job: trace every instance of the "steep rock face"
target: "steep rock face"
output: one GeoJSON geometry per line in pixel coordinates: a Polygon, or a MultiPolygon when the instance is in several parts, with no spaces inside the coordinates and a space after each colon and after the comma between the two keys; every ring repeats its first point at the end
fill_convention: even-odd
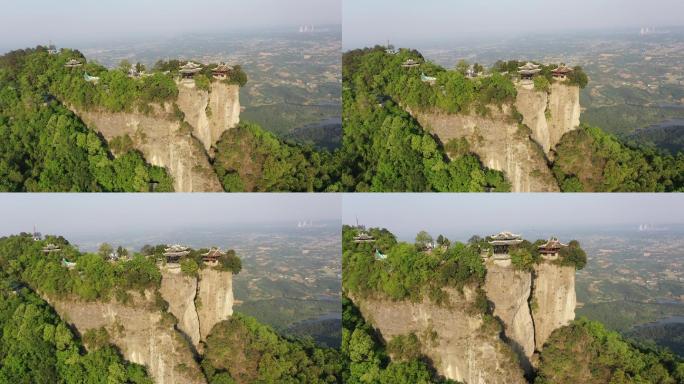
{"type": "Polygon", "coordinates": [[[452,139],[466,138],[470,145],[470,150],[478,156],[486,167],[504,172],[508,180],[512,185],[512,190],[516,192],[528,192],[532,191],[549,192],[560,191],[548,165],[545,154],[538,144],[531,139],[529,133],[519,128],[517,123],[510,116],[510,107],[504,106],[502,111],[493,108],[490,116],[483,117],[475,114],[449,114],[438,112],[420,112],[412,114],[424,128],[437,135],[441,142],[445,144],[452,139]]]}
{"type": "Polygon", "coordinates": [[[177,103],[180,109],[185,115],[185,119],[193,128],[193,135],[198,138],[208,153],[223,132],[236,126],[239,122],[240,109],[238,85],[229,85],[218,82],[212,82],[210,92],[196,89],[194,81],[183,81],[178,85],[179,93],[177,103]]]}
{"type": "Polygon", "coordinates": [[[518,93],[515,104],[516,109],[523,115],[523,121],[532,131],[532,139],[539,144],[547,155],[558,143],[563,135],[579,126],[580,109],[579,96],[579,87],[567,85],[557,82],[551,85],[549,92],[536,91],[532,88],[518,85],[517,89],[518,93]]]}
{"type": "Polygon", "coordinates": [[[213,170],[206,154],[201,144],[190,133],[184,132],[180,129],[180,123],[169,118],[166,113],[158,112],[150,116],[131,113],[115,113],[99,111],[80,111],[75,111],[88,126],[100,132],[107,141],[111,141],[114,137],[127,135],[131,137],[134,147],[142,153],[147,161],[154,165],[165,167],[174,179],[174,189],[178,192],[207,192],[222,191],[222,188],[213,170]]]}
{"type": "Polygon", "coordinates": [[[198,384],[206,382],[200,369],[193,357],[191,350],[182,335],[175,330],[172,324],[167,324],[163,321],[161,312],[152,308],[152,296],[148,291],[145,298],[131,293],[134,297],[133,302],[127,305],[114,302],[105,303],[63,299],[57,300],[48,300],[62,318],[75,327],[82,334],[89,330],[104,327],[109,333],[111,342],[120,349],[125,359],[145,366],[156,384],[168,384],[183,383],[198,384]]]}
{"type": "Polygon", "coordinates": [[[535,307],[532,312],[535,328],[535,341],[537,350],[541,350],[549,335],[556,329],[567,324],[575,318],[576,295],[575,290],[575,269],[571,266],[559,266],[549,262],[543,262],[535,267],[535,275],[532,301],[535,307]]]}
{"type": "Polygon", "coordinates": [[[490,262],[487,266],[487,273],[485,283],[485,289],[488,298],[493,305],[493,314],[501,320],[504,326],[504,332],[514,350],[519,355],[522,367],[527,371],[531,370],[530,360],[535,350],[535,334],[534,325],[529,308],[529,300],[531,292],[532,277],[530,272],[520,271],[515,270],[511,267],[503,267],[490,262]]]}
{"type": "Polygon", "coordinates": [[[198,313],[200,321],[200,339],[205,341],[207,336],[215,325],[220,322],[228,319],[233,314],[233,305],[234,299],[232,285],[232,273],[221,271],[211,268],[205,268],[200,270],[198,300],[198,313]]]}
{"type": "Polygon", "coordinates": [[[195,307],[195,299],[197,292],[197,278],[188,276],[181,273],[180,268],[166,268],[162,270],[162,278],[160,292],[163,298],[168,302],[169,306],[168,310],[178,319],[178,327],[192,343],[197,348],[200,340],[199,327],[199,320],[197,311],[195,307]]]}
{"type": "Polygon", "coordinates": [[[480,315],[471,315],[468,310],[472,304],[475,294],[467,288],[464,296],[452,290],[448,292],[451,302],[449,306],[438,306],[426,300],[421,303],[414,303],[406,301],[396,302],[384,299],[372,299],[354,300],[366,320],[371,323],[387,342],[396,336],[414,333],[420,338],[423,353],[429,358],[440,375],[469,384],[509,384],[526,383],[522,370],[517,364],[509,347],[495,334],[490,334],[482,331],[483,320],[480,315]]]}

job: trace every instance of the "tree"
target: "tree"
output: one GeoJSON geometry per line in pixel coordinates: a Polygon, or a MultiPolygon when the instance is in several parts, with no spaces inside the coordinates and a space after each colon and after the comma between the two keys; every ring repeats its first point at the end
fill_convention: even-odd
{"type": "Polygon", "coordinates": [[[119,64],[119,68],[122,72],[127,73],[129,72],[132,67],[131,63],[126,59],[122,59],[119,64]]]}
{"type": "Polygon", "coordinates": [[[415,240],[415,244],[418,249],[424,249],[429,245],[433,244],[433,239],[431,235],[425,231],[420,231],[416,236],[415,240]]]}
{"type": "Polygon", "coordinates": [[[106,243],[102,243],[99,247],[98,250],[98,254],[103,258],[107,258],[112,254],[114,249],[113,248],[110,244],[106,243]]]}
{"type": "Polygon", "coordinates": [[[146,66],[143,64],[139,62],[137,62],[135,66],[136,71],[139,73],[145,72],[146,70],[146,66]]]}
{"type": "Polygon", "coordinates": [[[470,67],[469,63],[464,59],[462,59],[458,61],[455,67],[455,70],[461,74],[465,76],[467,72],[470,67]]]}

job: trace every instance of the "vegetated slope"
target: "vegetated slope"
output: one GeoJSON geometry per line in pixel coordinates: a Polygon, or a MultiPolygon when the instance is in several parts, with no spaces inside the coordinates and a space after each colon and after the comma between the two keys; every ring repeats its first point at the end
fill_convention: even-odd
{"type": "Polygon", "coordinates": [[[638,130],[633,134],[627,137],[628,142],[650,147],[657,148],[662,150],[669,154],[674,155],[684,151],[684,123],[679,122],[671,125],[654,126],[638,130]]]}
{"type": "MultiPolygon", "coordinates": [[[[187,191],[216,191],[226,184],[231,191],[251,187],[257,190],[332,190],[337,180],[325,177],[316,182],[309,180],[333,168],[330,154],[287,143],[270,136],[274,146],[288,148],[277,153],[278,161],[268,156],[254,156],[260,163],[251,160],[250,166],[268,172],[253,174],[251,170],[240,173],[231,168],[225,172],[246,178],[225,183],[225,174],[220,175],[221,183],[212,168],[215,141],[235,124],[239,110],[236,87],[246,81],[244,73],[237,67],[234,78],[213,82],[206,66],[191,85],[187,80],[176,83],[174,77],[180,61],[158,62],[149,76],[130,78],[126,67],[109,70],[93,62],[87,62],[80,52],[64,49],[52,56],[43,46],[38,48],[11,52],[0,58],[0,136],[3,140],[0,149],[1,190],[98,191],[168,191],[172,189],[187,191]],[[254,178],[271,176],[267,170],[274,164],[266,161],[276,161],[274,173],[286,180],[279,183],[268,180],[257,183],[254,178]],[[299,153],[305,153],[311,163],[303,180],[296,180],[301,169],[299,153]],[[67,69],[64,64],[71,59],[79,59],[83,66],[67,69]],[[98,81],[87,81],[88,76],[99,77],[98,81]],[[68,116],[67,120],[57,118],[60,114],[68,116]],[[161,167],[174,176],[172,180],[161,167]],[[79,118],[89,123],[89,129],[79,118]],[[146,161],[159,167],[149,166],[146,161]]],[[[218,155],[229,156],[221,151],[243,150],[239,145],[227,145],[223,143],[218,155]]],[[[257,126],[252,126],[250,133],[259,136],[268,135],[257,126]]]]}
{"type": "Polygon", "coordinates": [[[679,153],[676,157],[662,154],[653,149],[631,148],[624,145],[614,136],[594,127],[584,126],[563,136],[555,151],[554,172],[563,191],[611,192],[664,191],[684,191],[684,153],[679,153]]]}
{"type": "MultiPolygon", "coordinates": [[[[418,123],[392,100],[384,89],[396,71],[389,65],[387,55],[381,50],[357,51],[346,52],[343,59],[343,143],[341,156],[342,168],[342,185],[345,190],[355,191],[473,191],[492,190],[505,191],[510,188],[500,172],[485,169],[477,158],[466,150],[454,152],[451,161],[438,141],[422,129],[418,123]]],[[[396,92],[412,96],[416,93],[397,86],[396,92]]],[[[412,99],[402,99],[398,100],[412,106],[412,99]]]]}
{"type": "Polygon", "coordinates": [[[427,61],[416,51],[402,50],[395,54],[386,53],[383,47],[345,52],[343,59],[344,140],[342,161],[344,189],[351,190],[394,191],[455,190],[480,190],[551,191],[560,189],[564,191],[674,191],[682,188],[682,154],[674,158],[649,149],[630,147],[597,129],[591,143],[579,139],[584,133],[577,133],[579,120],[579,89],[587,84],[587,77],[578,66],[566,81],[555,81],[550,75],[554,66],[541,66],[542,71],[532,84],[512,83],[510,75],[521,63],[516,61],[498,62],[489,75],[471,79],[464,77],[465,69],[447,70],[427,61]],[[477,174],[492,172],[482,166],[502,171],[505,182],[485,180],[477,174]],[[481,165],[453,169],[451,164],[472,156],[481,165]],[[409,58],[421,63],[419,67],[405,69],[401,64],[409,58]],[[420,79],[426,73],[434,80],[420,79]]]}
{"type": "Polygon", "coordinates": [[[554,331],[541,354],[538,374],[534,384],[562,384],[581,383],[592,384],[615,383],[635,383],[672,384],[684,382],[684,363],[669,352],[658,351],[638,347],[626,341],[616,332],[607,331],[601,323],[580,319],[567,326],[554,331]]]}
{"type": "Polygon", "coordinates": [[[236,314],[228,320],[217,324],[207,339],[205,353],[203,357],[202,366],[210,383],[313,383],[341,383],[341,373],[342,369],[339,354],[336,350],[318,348],[311,342],[285,338],[279,335],[271,328],[261,324],[253,318],[240,314],[236,314]]]}
{"type": "Polygon", "coordinates": [[[245,191],[335,191],[333,184],[337,178],[336,162],[331,154],[326,151],[317,151],[311,147],[294,144],[277,139],[274,135],[253,124],[244,123],[224,133],[216,145],[217,150],[213,166],[225,190],[230,192],[245,191]]]}
{"type": "Polygon", "coordinates": [[[153,384],[144,367],[123,360],[117,349],[95,334],[84,334],[88,350],[86,351],[80,339],[76,336],[65,322],[61,320],[48,304],[30,290],[0,271],[0,382],[7,383],[88,383],[99,384],[122,383],[153,384]]]}
{"type": "Polygon", "coordinates": [[[88,128],[71,112],[51,96],[49,80],[55,70],[51,59],[45,50],[38,49],[12,52],[0,57],[0,191],[171,191],[173,181],[164,169],[147,164],[141,154],[132,150],[123,151],[116,159],[111,155],[105,141],[92,130],[88,128]]]}
{"type": "MultiPolygon", "coordinates": [[[[120,366],[124,368],[133,383],[146,383],[143,368],[120,361],[118,349],[128,359],[145,365],[156,383],[212,383],[241,382],[243,374],[260,382],[339,382],[340,367],[336,350],[316,348],[311,342],[281,338],[270,328],[219,307],[232,303],[232,290],[228,298],[220,290],[231,289],[230,281],[222,287],[218,286],[226,273],[237,273],[241,268],[240,260],[229,250],[216,266],[200,266],[203,250],[193,250],[171,274],[169,266],[158,267],[157,262],[165,245],[143,247],[143,252],[126,261],[107,262],[102,254],[82,254],[63,238],[50,236],[42,241],[34,241],[30,234],[0,238],[0,272],[12,281],[31,288],[48,300],[61,316],[83,335],[91,353],[83,358],[83,364],[93,364],[88,358],[110,361],[108,367],[83,368],[98,378],[88,382],[123,382],[120,366]],[[181,278],[195,279],[196,293],[185,288],[174,292],[168,285],[181,278]],[[241,366],[231,371],[233,360],[225,360],[233,354],[253,358],[254,365],[241,366]],[[220,341],[215,345],[209,341],[231,336],[236,329],[251,337],[239,338],[239,343],[228,345],[220,341]],[[214,332],[202,336],[206,343],[196,343],[200,333],[199,328],[193,331],[187,327],[199,327],[203,322],[213,326],[214,332]],[[57,254],[44,255],[40,250],[49,242],[62,248],[57,254]],[[73,270],[62,265],[61,259],[75,261],[73,270]],[[197,321],[192,321],[191,316],[181,316],[189,311],[196,311],[197,321]],[[214,307],[221,318],[203,312],[214,307]],[[236,325],[225,330],[221,322],[236,325]],[[207,272],[215,273],[219,280],[207,276],[207,272]],[[206,355],[192,356],[207,349],[206,355]],[[197,310],[204,305],[204,311],[197,310]]],[[[11,373],[17,382],[59,383],[62,364],[72,364],[69,368],[78,369],[76,364],[81,364],[70,348],[71,360],[62,363],[58,351],[58,372],[37,369],[37,373],[45,376],[34,376],[31,368],[37,361],[28,358],[23,363],[23,348],[43,347],[38,337],[6,350],[0,340],[0,359],[5,359],[11,369],[27,366],[11,373]]],[[[40,328],[24,330],[26,334],[36,333],[47,342],[51,340],[54,331],[40,328]]],[[[0,305],[0,326],[3,322],[4,300],[0,305]]],[[[74,378],[80,377],[81,371],[74,371],[74,378]]],[[[182,284],[182,288],[194,284],[182,284]]]]}
{"type": "Polygon", "coordinates": [[[684,324],[678,323],[670,324],[647,324],[636,327],[625,333],[625,336],[631,339],[636,340],[648,345],[655,345],[662,346],[671,350],[680,357],[684,359],[684,324]]]}

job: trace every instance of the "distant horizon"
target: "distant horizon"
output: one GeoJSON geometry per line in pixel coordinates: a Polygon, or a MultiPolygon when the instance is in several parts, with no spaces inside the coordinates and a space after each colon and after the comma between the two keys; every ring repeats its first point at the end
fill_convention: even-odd
{"type": "Polygon", "coordinates": [[[540,0],[528,0],[523,4],[509,0],[494,0],[486,2],[469,2],[461,0],[426,0],[422,2],[397,2],[389,0],[379,0],[369,3],[362,0],[346,0],[343,5],[343,46],[345,50],[386,43],[388,39],[396,45],[413,47],[439,41],[476,41],[483,37],[490,38],[495,37],[508,38],[527,33],[537,34],[582,31],[613,30],[643,27],[679,27],[684,25],[684,3],[677,0],[656,0],[646,3],[639,0],[578,0],[569,8],[563,3],[551,3],[540,0]]]}
{"type": "Polygon", "coordinates": [[[197,33],[224,33],[232,31],[295,27],[301,25],[341,25],[341,0],[254,0],[247,2],[235,0],[195,0],[192,4],[179,0],[151,0],[143,2],[132,0],[120,0],[116,2],[85,2],[81,0],[65,0],[58,2],[47,0],[24,0],[4,9],[0,17],[0,52],[47,44],[50,40],[62,46],[90,45],[97,41],[114,41],[123,39],[152,38],[197,33]]]}
{"type": "Polygon", "coordinates": [[[601,193],[579,194],[556,194],[538,193],[516,194],[457,194],[422,193],[418,194],[390,194],[383,196],[368,194],[344,195],[343,200],[342,221],[343,225],[355,225],[357,216],[360,224],[369,227],[386,228],[403,240],[411,241],[420,230],[425,230],[434,236],[441,234],[451,238],[458,237],[465,241],[471,235],[485,236],[504,231],[532,233],[546,237],[563,232],[583,233],[588,232],[606,233],[633,228],[636,232],[640,223],[684,231],[684,196],[660,194],[605,194],[601,193]]]}

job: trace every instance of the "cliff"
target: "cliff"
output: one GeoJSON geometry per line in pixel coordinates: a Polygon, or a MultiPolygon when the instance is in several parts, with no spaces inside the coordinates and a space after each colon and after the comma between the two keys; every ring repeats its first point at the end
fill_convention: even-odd
{"type": "Polygon", "coordinates": [[[180,268],[164,268],[162,271],[162,277],[160,293],[169,305],[168,311],[172,313],[178,320],[177,327],[197,349],[200,340],[199,327],[199,317],[195,305],[195,300],[198,286],[198,282],[196,278],[182,274],[180,268]]]}
{"type": "Polygon", "coordinates": [[[492,305],[494,316],[500,319],[504,327],[504,333],[514,351],[518,354],[521,365],[527,373],[531,370],[530,360],[535,350],[535,330],[529,306],[529,301],[531,293],[532,275],[528,272],[514,270],[510,267],[503,267],[490,262],[487,266],[487,273],[484,288],[492,305]]]}
{"type": "Polygon", "coordinates": [[[524,376],[533,372],[533,362],[551,333],[574,319],[575,299],[575,268],[571,266],[561,266],[554,262],[544,261],[534,267],[534,271],[515,270],[511,264],[503,266],[488,260],[484,288],[493,315],[503,326],[500,334],[487,325],[482,315],[473,313],[474,289],[466,287],[463,295],[448,289],[449,302],[445,305],[437,305],[425,298],[422,302],[396,301],[373,297],[360,299],[352,298],[364,317],[378,332],[387,343],[396,336],[414,333],[420,340],[422,353],[429,358],[438,373],[448,378],[469,384],[478,383],[526,383],[524,376]]]}
{"type": "Polygon", "coordinates": [[[200,318],[200,326],[199,331],[201,340],[206,340],[207,335],[211,332],[212,328],[218,323],[229,318],[233,312],[233,304],[234,300],[232,286],[232,273],[218,270],[211,268],[205,268],[200,271],[200,278],[198,296],[198,306],[197,310],[200,318]]]}
{"type": "Polygon", "coordinates": [[[554,330],[571,322],[575,317],[576,298],[575,287],[575,268],[571,266],[560,266],[549,263],[542,263],[535,266],[532,299],[535,307],[532,312],[535,328],[534,327],[536,349],[541,350],[548,337],[554,330]]]}
{"type": "Polygon", "coordinates": [[[469,143],[471,152],[477,155],[486,167],[504,172],[511,185],[514,192],[558,192],[559,187],[549,165],[549,159],[555,146],[563,135],[579,126],[579,87],[553,83],[548,93],[537,91],[521,85],[517,86],[518,93],[514,105],[503,105],[501,109],[492,107],[488,116],[482,116],[473,112],[465,114],[448,114],[437,110],[417,112],[409,111],[425,129],[435,135],[444,145],[452,139],[465,138],[469,143]],[[512,115],[512,106],[522,115],[524,127],[519,125],[512,115]]]}
{"type": "Polygon", "coordinates": [[[482,315],[471,315],[470,310],[474,301],[474,292],[466,288],[464,296],[452,290],[448,291],[450,306],[440,306],[432,303],[427,299],[420,303],[372,298],[354,300],[366,320],[373,325],[386,342],[396,336],[414,333],[419,337],[422,351],[432,362],[438,373],[450,379],[461,381],[470,384],[507,384],[526,383],[522,370],[515,361],[514,355],[509,346],[504,343],[495,332],[488,332],[483,330],[484,321],[482,315]]]}
{"type": "Polygon", "coordinates": [[[62,318],[73,326],[82,334],[91,329],[105,328],[110,336],[110,341],[120,349],[125,359],[145,366],[156,384],[168,384],[183,383],[198,384],[206,382],[199,366],[194,359],[192,352],[183,336],[174,328],[173,324],[164,319],[163,313],[153,307],[153,294],[148,291],[144,297],[131,291],[132,301],[126,305],[115,302],[87,302],[75,299],[48,300],[62,318]]]}
{"type": "Polygon", "coordinates": [[[171,104],[158,105],[148,114],[95,110],[87,111],[71,108],[87,125],[101,133],[108,142],[116,137],[128,135],[132,139],[134,148],[140,151],[151,164],[167,168],[174,180],[174,189],[178,192],[213,192],[223,190],[211,166],[210,159],[211,148],[223,132],[235,126],[239,121],[239,86],[214,82],[211,86],[211,92],[196,89],[194,83],[185,81],[178,84],[179,93],[176,103],[185,116],[185,121],[192,129],[183,129],[181,123],[175,115],[171,104]]]}

